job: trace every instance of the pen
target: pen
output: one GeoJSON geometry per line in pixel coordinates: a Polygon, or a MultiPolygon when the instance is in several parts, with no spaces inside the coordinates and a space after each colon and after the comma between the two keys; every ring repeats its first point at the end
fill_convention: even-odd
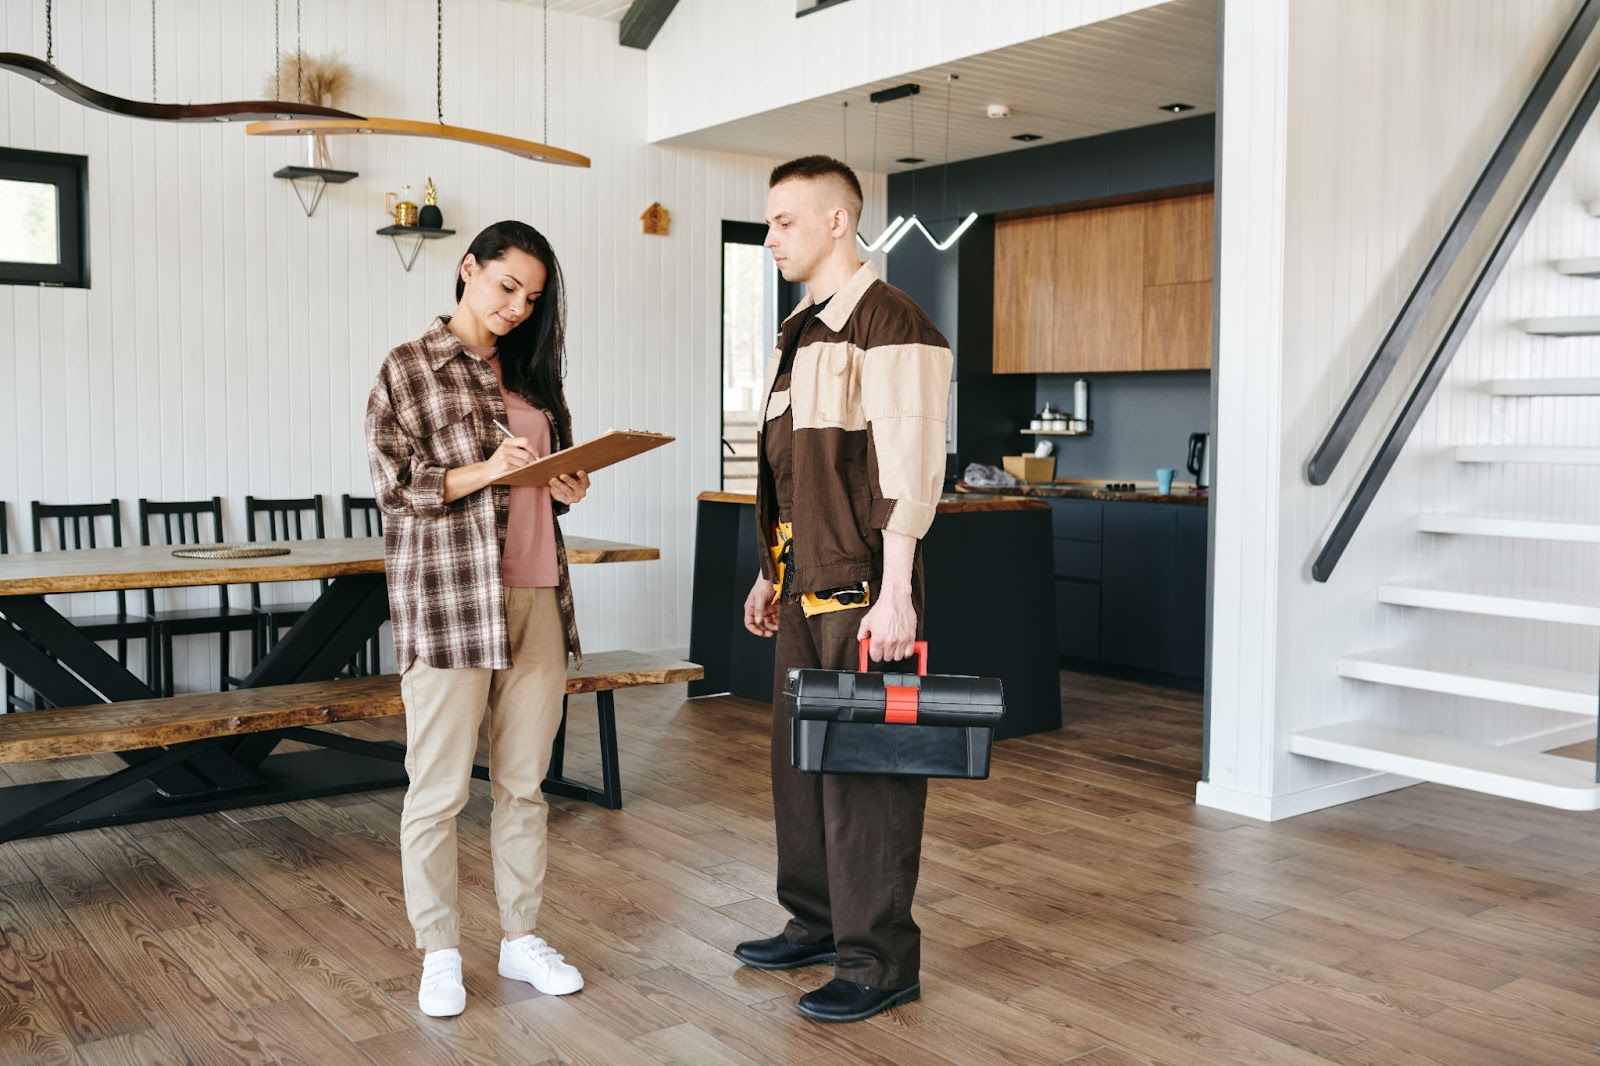
{"type": "Polygon", "coordinates": [[[497,420],[493,420],[495,425],[509,438],[515,438],[516,434],[511,431],[508,427],[497,420]]]}

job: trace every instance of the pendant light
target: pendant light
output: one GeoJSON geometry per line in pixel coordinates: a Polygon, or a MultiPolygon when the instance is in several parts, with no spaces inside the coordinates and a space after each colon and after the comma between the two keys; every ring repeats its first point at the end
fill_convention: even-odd
{"type": "MultiPolygon", "coordinates": [[[[436,0],[436,93],[437,123],[374,117],[364,118],[355,117],[301,121],[255,121],[246,127],[246,134],[254,136],[291,136],[309,134],[374,134],[424,137],[481,145],[540,162],[586,168],[592,164],[588,157],[562,148],[494,133],[444,124],[442,107],[442,0],[436,0]]],[[[548,0],[544,2],[545,61],[544,66],[544,136],[548,142],[548,0]]]]}
{"type": "MultiPolygon", "coordinates": [[[[913,228],[919,230],[937,251],[943,252],[951,248],[977,219],[977,213],[969,213],[943,242],[936,240],[914,212],[884,246],[884,253],[891,252],[913,228]]],[[[942,171],[941,218],[945,215],[947,201],[949,154],[949,137],[951,106],[951,89],[958,75],[947,75],[947,92],[944,160],[942,171]]],[[[912,154],[915,155],[915,125],[913,104],[912,117],[912,154]]],[[[913,206],[915,206],[915,173],[913,169],[913,206]]]]}
{"type": "Polygon", "coordinates": [[[156,65],[155,8],[152,0],[152,56],[151,60],[152,102],[145,103],[98,91],[79,82],[59,70],[53,63],[53,0],[45,0],[45,17],[47,48],[45,59],[17,52],[0,52],[0,68],[20,75],[81,106],[126,117],[179,122],[227,122],[235,120],[290,119],[297,115],[326,119],[359,121],[359,115],[326,107],[278,101],[228,101],[204,104],[163,104],[154,102],[156,65]]]}
{"type": "MultiPolygon", "coordinates": [[[[887,251],[885,244],[894,239],[900,231],[905,221],[902,216],[896,216],[876,239],[870,243],[858,232],[856,236],[860,248],[867,253],[875,253],[881,250],[887,251]]],[[[873,105],[873,131],[872,172],[876,174],[877,162],[878,124],[878,109],[887,93],[896,93],[908,88],[903,86],[895,90],[887,90],[882,93],[874,93],[871,98],[873,105]]],[[[908,91],[917,92],[921,89],[916,86],[910,86],[908,91]]],[[[848,109],[848,101],[844,106],[848,109]]],[[[890,99],[897,98],[889,95],[890,99]]]]}

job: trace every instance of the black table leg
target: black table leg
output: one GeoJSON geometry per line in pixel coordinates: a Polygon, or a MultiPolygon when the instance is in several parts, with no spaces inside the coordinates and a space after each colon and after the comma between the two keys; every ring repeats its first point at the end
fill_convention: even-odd
{"type": "MultiPolygon", "coordinates": [[[[56,611],[40,596],[0,597],[0,611],[11,624],[0,626],[0,658],[8,669],[58,707],[154,698],[154,692],[56,611]]],[[[219,750],[207,749],[152,776],[157,789],[165,796],[190,796],[239,779],[242,769],[219,750]]],[[[148,751],[118,752],[124,762],[134,767],[149,762],[155,753],[148,751]]]]}

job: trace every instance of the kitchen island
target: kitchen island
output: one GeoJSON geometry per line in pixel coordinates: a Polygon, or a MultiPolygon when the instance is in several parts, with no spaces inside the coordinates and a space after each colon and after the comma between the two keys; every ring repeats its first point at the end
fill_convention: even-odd
{"type": "MultiPolygon", "coordinates": [[[[946,495],[922,547],[928,604],[925,623],[932,673],[999,677],[1004,685],[1008,713],[997,739],[1060,728],[1062,714],[1058,667],[1054,590],[1048,577],[1052,564],[1052,512],[1047,501],[1015,496],[946,495]]],[[[754,495],[705,491],[698,499],[690,658],[705,668],[705,679],[690,683],[689,696],[729,693],[767,702],[773,698],[773,642],[750,634],[742,625],[742,606],[758,570],[754,495]]]]}

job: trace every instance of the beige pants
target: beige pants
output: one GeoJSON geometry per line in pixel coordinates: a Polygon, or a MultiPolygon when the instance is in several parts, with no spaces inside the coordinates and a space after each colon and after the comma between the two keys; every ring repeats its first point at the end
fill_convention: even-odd
{"type": "Polygon", "coordinates": [[[491,835],[496,894],[504,931],[534,930],[542,899],[547,853],[547,803],[540,789],[561,719],[567,660],[566,636],[555,589],[506,588],[506,608],[513,662],[511,669],[438,668],[416,660],[401,677],[407,732],[406,767],[410,782],[401,817],[401,859],[407,909],[419,949],[436,950],[459,945],[456,818],[467,800],[480,727],[487,710],[493,808],[491,835]]]}

